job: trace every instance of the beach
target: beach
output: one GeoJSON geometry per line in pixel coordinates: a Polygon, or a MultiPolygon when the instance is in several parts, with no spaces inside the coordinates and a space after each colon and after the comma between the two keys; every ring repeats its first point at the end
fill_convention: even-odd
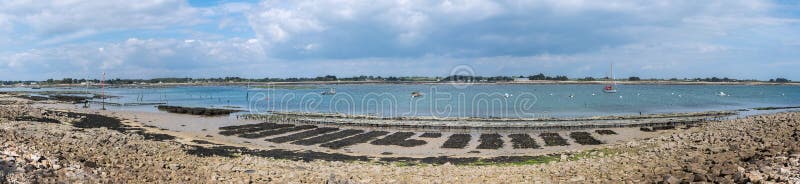
{"type": "MultiPolygon", "coordinates": [[[[325,149],[319,146],[304,146],[220,135],[221,127],[257,124],[263,121],[155,112],[83,110],[75,105],[57,101],[30,101],[5,94],[2,98],[2,157],[4,179],[14,182],[80,181],[85,182],[142,182],[171,181],[181,183],[248,183],[418,183],[516,183],[593,182],[614,183],[623,181],[676,183],[698,181],[721,182],[800,182],[798,161],[800,152],[798,132],[800,113],[789,112],[761,115],[729,120],[711,121],[648,132],[639,127],[623,127],[610,129],[618,135],[605,137],[592,129],[547,130],[564,136],[569,146],[546,146],[544,139],[536,135],[544,132],[528,132],[541,149],[513,149],[509,136],[515,132],[499,132],[503,145],[500,149],[478,149],[487,132],[475,132],[465,149],[438,148],[452,133],[445,131],[437,138],[421,138],[421,131],[381,127],[361,128],[366,131],[377,129],[393,132],[414,132],[414,136],[407,140],[424,140],[426,145],[407,147],[393,145],[383,146],[364,143],[340,150],[325,149]],[[604,143],[596,145],[582,145],[570,136],[570,132],[585,132],[604,143]]],[[[353,124],[340,129],[358,129],[353,124]]]]}

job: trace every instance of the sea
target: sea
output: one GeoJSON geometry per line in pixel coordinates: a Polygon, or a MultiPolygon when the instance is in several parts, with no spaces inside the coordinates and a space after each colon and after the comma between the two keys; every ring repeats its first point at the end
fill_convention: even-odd
{"type": "Polygon", "coordinates": [[[254,86],[196,86],[150,87],[72,88],[0,88],[0,91],[62,91],[104,93],[115,97],[102,100],[96,98],[90,107],[101,108],[101,101],[106,102],[105,108],[115,110],[156,111],[155,104],[196,107],[240,109],[245,113],[294,112],[321,113],[338,113],[387,117],[411,116],[459,117],[555,118],[645,114],[726,110],[746,110],[758,107],[773,107],[800,106],[800,86],[786,85],[616,85],[618,93],[606,93],[602,91],[604,85],[574,84],[338,84],[330,85],[254,86]]]}

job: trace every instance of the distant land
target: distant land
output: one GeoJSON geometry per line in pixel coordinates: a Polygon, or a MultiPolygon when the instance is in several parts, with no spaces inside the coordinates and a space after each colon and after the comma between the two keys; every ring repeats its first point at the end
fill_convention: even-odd
{"type": "MultiPolygon", "coordinates": [[[[163,78],[141,79],[106,79],[104,84],[114,85],[154,84],[191,85],[215,85],[224,84],[228,85],[247,84],[283,84],[287,85],[294,84],[361,84],[384,83],[427,83],[431,84],[440,83],[484,83],[489,84],[493,83],[544,84],[602,84],[612,81],[608,77],[600,78],[589,77],[577,78],[571,78],[559,75],[553,76],[547,76],[543,74],[524,76],[480,76],[454,75],[443,77],[420,77],[416,76],[396,77],[368,76],[340,77],[329,75],[312,78],[251,78],[231,77],[209,78],[163,78]]],[[[752,79],[736,79],[723,77],[653,79],[644,79],[634,76],[613,80],[619,84],[642,84],[709,85],[775,85],[788,84],[793,85],[800,84],[785,78],[777,78],[764,81],[752,79]]],[[[65,86],[95,84],[101,83],[101,79],[86,79],[64,78],[62,79],[51,79],[40,81],[0,81],[0,84],[8,86],[19,85],[48,85],[65,86]]]]}

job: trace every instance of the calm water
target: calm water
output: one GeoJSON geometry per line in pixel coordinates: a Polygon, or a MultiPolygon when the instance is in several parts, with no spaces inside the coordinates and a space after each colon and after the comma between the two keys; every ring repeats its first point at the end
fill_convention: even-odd
{"type": "MultiPolygon", "coordinates": [[[[768,106],[791,106],[800,105],[800,86],[730,86],[726,85],[712,86],[686,85],[618,85],[618,93],[608,94],[601,91],[603,85],[480,85],[462,86],[440,85],[320,85],[291,88],[276,87],[268,89],[238,86],[150,88],[117,88],[105,89],[108,94],[121,97],[107,100],[116,103],[153,102],[164,102],[170,105],[208,107],[237,107],[250,112],[283,111],[324,112],[335,112],[355,114],[371,114],[383,116],[443,116],[514,117],[573,117],[601,115],[700,111],[711,110],[730,110],[768,106]],[[321,95],[330,88],[336,88],[336,95],[321,95]],[[423,93],[422,97],[412,98],[411,93],[415,91],[423,93]],[[720,91],[728,96],[719,96],[720,91]]],[[[113,109],[154,110],[153,106],[108,106],[113,109]]],[[[41,90],[86,90],[85,89],[43,89],[41,90]]],[[[5,88],[6,91],[21,90],[17,88],[5,88]]],[[[89,90],[99,92],[99,88],[89,90]]]]}

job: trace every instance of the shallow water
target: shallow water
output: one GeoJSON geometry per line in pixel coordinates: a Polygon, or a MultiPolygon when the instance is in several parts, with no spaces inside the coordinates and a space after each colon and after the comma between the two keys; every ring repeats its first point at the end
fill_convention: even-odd
{"type": "MultiPolygon", "coordinates": [[[[190,86],[159,88],[110,88],[105,90],[107,94],[121,97],[107,100],[113,103],[166,103],[170,105],[208,107],[237,107],[248,112],[285,111],[318,112],[336,112],[354,114],[370,114],[384,116],[500,117],[577,117],[607,115],[622,115],[646,113],[684,112],[714,110],[730,110],[769,106],[795,106],[800,104],[800,87],[796,86],[692,85],[618,85],[619,93],[602,93],[603,85],[580,85],[478,84],[467,86],[408,84],[385,84],[365,85],[316,85],[300,87],[248,88],[244,86],[190,86]],[[321,95],[330,88],[335,88],[337,93],[333,95],[321,95]],[[412,98],[411,93],[415,91],[423,93],[422,97],[412,98]],[[719,92],[724,92],[728,96],[719,96],[719,92]]],[[[153,105],[148,106],[108,106],[112,109],[126,109],[154,111],[153,105]]],[[[76,88],[69,89],[45,88],[37,91],[67,90],[81,91],[86,89],[76,88]]],[[[3,88],[2,91],[31,90],[18,88],[3,88]]],[[[99,92],[99,89],[88,89],[93,92],[99,92]]]]}

